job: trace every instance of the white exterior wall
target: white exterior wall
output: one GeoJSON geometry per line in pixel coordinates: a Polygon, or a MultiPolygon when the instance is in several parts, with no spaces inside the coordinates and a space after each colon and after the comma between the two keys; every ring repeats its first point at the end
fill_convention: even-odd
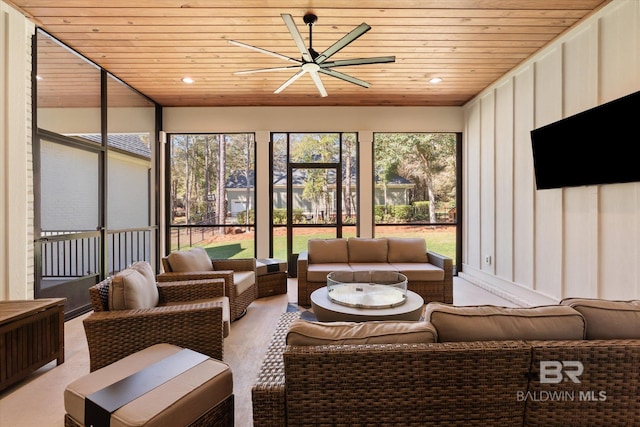
{"type": "Polygon", "coordinates": [[[17,299],[32,299],[34,295],[33,257],[33,179],[31,131],[31,37],[35,30],[34,25],[2,1],[0,5],[0,300],[17,299]]]}
{"type": "Polygon", "coordinates": [[[497,293],[507,293],[530,303],[553,303],[564,297],[575,296],[626,299],[640,298],[640,183],[630,183],[536,191],[529,131],[533,129],[640,90],[640,1],[613,0],[613,2],[498,81],[465,106],[464,169],[464,238],[462,276],[497,293]]]}

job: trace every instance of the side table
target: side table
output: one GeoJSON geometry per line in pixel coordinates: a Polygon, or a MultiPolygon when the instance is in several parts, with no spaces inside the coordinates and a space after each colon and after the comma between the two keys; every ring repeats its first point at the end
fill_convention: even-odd
{"type": "Polygon", "coordinates": [[[258,293],[257,298],[267,297],[268,296],[287,293],[287,263],[283,260],[271,258],[256,259],[257,275],[257,283],[258,293]]]}
{"type": "Polygon", "coordinates": [[[0,357],[2,361],[0,368],[0,391],[13,384],[53,360],[57,360],[57,365],[64,363],[64,310],[65,298],[51,298],[45,299],[10,301],[0,301],[0,357]]]}

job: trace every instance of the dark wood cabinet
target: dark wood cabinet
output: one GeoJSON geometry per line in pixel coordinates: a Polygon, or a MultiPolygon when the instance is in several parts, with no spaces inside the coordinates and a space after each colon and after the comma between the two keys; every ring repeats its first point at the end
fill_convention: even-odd
{"type": "Polygon", "coordinates": [[[20,380],[55,359],[58,365],[64,362],[64,298],[51,298],[23,301],[0,301],[0,391],[20,380]]]}

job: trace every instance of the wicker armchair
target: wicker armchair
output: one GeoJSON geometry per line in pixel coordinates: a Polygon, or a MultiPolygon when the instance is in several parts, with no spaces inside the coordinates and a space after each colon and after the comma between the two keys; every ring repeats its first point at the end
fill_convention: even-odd
{"type": "Polygon", "coordinates": [[[167,343],[194,350],[219,360],[223,359],[223,337],[228,335],[228,324],[225,328],[223,317],[229,303],[224,296],[224,281],[220,279],[197,280],[184,282],[158,283],[159,299],[158,306],[152,308],[110,311],[108,303],[109,287],[112,279],[107,279],[88,289],[94,311],[83,322],[88,344],[90,357],[90,372],[112,363],[128,355],[158,343],[167,343]]]}
{"type": "Polygon", "coordinates": [[[165,282],[219,278],[224,279],[225,287],[225,294],[229,299],[231,321],[236,320],[244,315],[248,306],[257,298],[257,275],[256,262],[255,258],[229,259],[211,259],[212,271],[199,271],[177,272],[173,271],[169,261],[169,257],[163,257],[162,261],[164,272],[158,275],[157,280],[160,282],[165,282]],[[253,284],[242,290],[238,289],[235,279],[236,273],[253,272],[253,284]]]}

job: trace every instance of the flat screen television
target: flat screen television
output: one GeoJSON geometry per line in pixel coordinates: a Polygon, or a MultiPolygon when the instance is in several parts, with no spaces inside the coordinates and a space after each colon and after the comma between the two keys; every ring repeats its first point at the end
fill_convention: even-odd
{"type": "Polygon", "coordinates": [[[531,137],[536,184],[537,190],[557,188],[640,181],[640,111],[640,91],[639,91],[531,131],[531,137]]]}

